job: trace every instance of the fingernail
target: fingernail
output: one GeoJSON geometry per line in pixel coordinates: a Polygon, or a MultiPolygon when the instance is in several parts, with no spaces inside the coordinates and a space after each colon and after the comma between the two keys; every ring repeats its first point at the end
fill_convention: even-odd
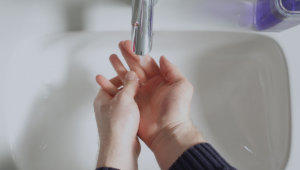
{"type": "Polygon", "coordinates": [[[136,79],[136,75],[135,72],[130,71],[130,72],[127,73],[125,77],[127,80],[135,80],[136,79]]]}

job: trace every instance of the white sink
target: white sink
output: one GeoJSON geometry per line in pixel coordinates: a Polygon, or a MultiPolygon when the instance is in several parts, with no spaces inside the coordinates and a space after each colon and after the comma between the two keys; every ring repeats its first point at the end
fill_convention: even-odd
{"type": "MultiPolygon", "coordinates": [[[[25,41],[19,46],[10,60],[5,63],[4,80],[1,85],[3,92],[0,97],[1,108],[0,131],[0,151],[0,170],[14,170],[18,168],[22,170],[64,170],[68,169],[85,170],[95,168],[98,149],[98,138],[92,105],[93,100],[98,88],[94,80],[96,74],[101,73],[109,77],[115,76],[114,72],[108,61],[108,56],[112,53],[121,54],[117,49],[118,41],[129,38],[129,32],[103,32],[101,33],[70,33],[54,34],[25,41]]],[[[287,69],[283,52],[276,42],[270,38],[261,35],[244,33],[192,31],[188,32],[155,32],[153,54],[157,60],[160,55],[165,55],[179,67],[193,84],[195,88],[195,92],[192,104],[192,118],[194,123],[203,133],[206,139],[231,163],[239,169],[248,170],[271,170],[284,169],[289,156],[291,126],[290,119],[289,85],[287,69]]],[[[159,169],[151,152],[143,145],[139,163],[140,169],[147,170],[159,169]]]]}

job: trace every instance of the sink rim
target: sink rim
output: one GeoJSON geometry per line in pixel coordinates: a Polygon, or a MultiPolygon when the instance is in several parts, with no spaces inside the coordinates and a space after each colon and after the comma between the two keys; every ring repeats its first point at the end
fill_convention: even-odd
{"type": "MultiPolygon", "coordinates": [[[[213,33],[221,33],[219,34],[227,33],[242,34],[246,34],[258,36],[263,36],[267,38],[272,40],[272,41],[276,42],[277,45],[281,52],[283,57],[284,57],[285,65],[286,68],[288,73],[289,73],[289,68],[286,61],[284,52],[283,51],[281,47],[278,43],[277,41],[272,38],[268,36],[263,35],[254,33],[237,32],[227,31],[158,31],[161,32],[177,32],[175,33],[182,32],[180,33],[186,32],[190,32],[188,33],[195,32],[213,33]]],[[[104,31],[99,33],[109,33],[124,32],[128,32],[126,31],[104,31]]],[[[289,144],[290,149],[288,150],[291,150],[291,143],[293,138],[290,134],[290,146],[289,144]]],[[[290,133],[292,130],[292,121],[290,121],[290,133]]],[[[289,110],[292,110],[291,109],[291,101],[289,101],[289,110]]],[[[290,97],[290,88],[289,88],[288,87],[289,92],[289,100],[291,100],[290,97]]],[[[290,81],[288,81],[288,86],[289,87],[290,87],[290,81]]],[[[89,34],[95,32],[86,32],[89,34]]],[[[68,35],[70,34],[74,34],[74,33],[67,33],[68,35]]],[[[289,75],[287,75],[288,80],[289,80],[289,75]]],[[[292,115],[292,112],[290,111],[290,115],[292,115]]],[[[288,154],[289,156],[291,155],[289,154],[288,154]]],[[[287,163],[289,162],[287,161],[286,161],[287,163]]],[[[64,34],[66,33],[61,33],[64,34]]],[[[289,161],[289,158],[288,159],[289,161]]]]}

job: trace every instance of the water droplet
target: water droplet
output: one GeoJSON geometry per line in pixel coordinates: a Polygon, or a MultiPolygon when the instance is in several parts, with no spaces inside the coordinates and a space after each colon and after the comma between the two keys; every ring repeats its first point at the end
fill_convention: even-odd
{"type": "Polygon", "coordinates": [[[250,153],[253,154],[253,151],[246,146],[243,146],[244,149],[250,153]]]}
{"type": "Polygon", "coordinates": [[[43,143],[39,146],[42,151],[45,151],[48,147],[49,146],[45,143],[43,143]]]}

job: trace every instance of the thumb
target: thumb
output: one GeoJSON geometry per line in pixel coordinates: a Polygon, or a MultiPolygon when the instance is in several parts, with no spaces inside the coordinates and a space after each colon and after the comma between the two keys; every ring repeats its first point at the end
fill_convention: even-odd
{"type": "Polygon", "coordinates": [[[137,91],[138,85],[138,78],[134,71],[129,71],[125,76],[123,91],[129,96],[132,97],[134,97],[137,91]]]}

